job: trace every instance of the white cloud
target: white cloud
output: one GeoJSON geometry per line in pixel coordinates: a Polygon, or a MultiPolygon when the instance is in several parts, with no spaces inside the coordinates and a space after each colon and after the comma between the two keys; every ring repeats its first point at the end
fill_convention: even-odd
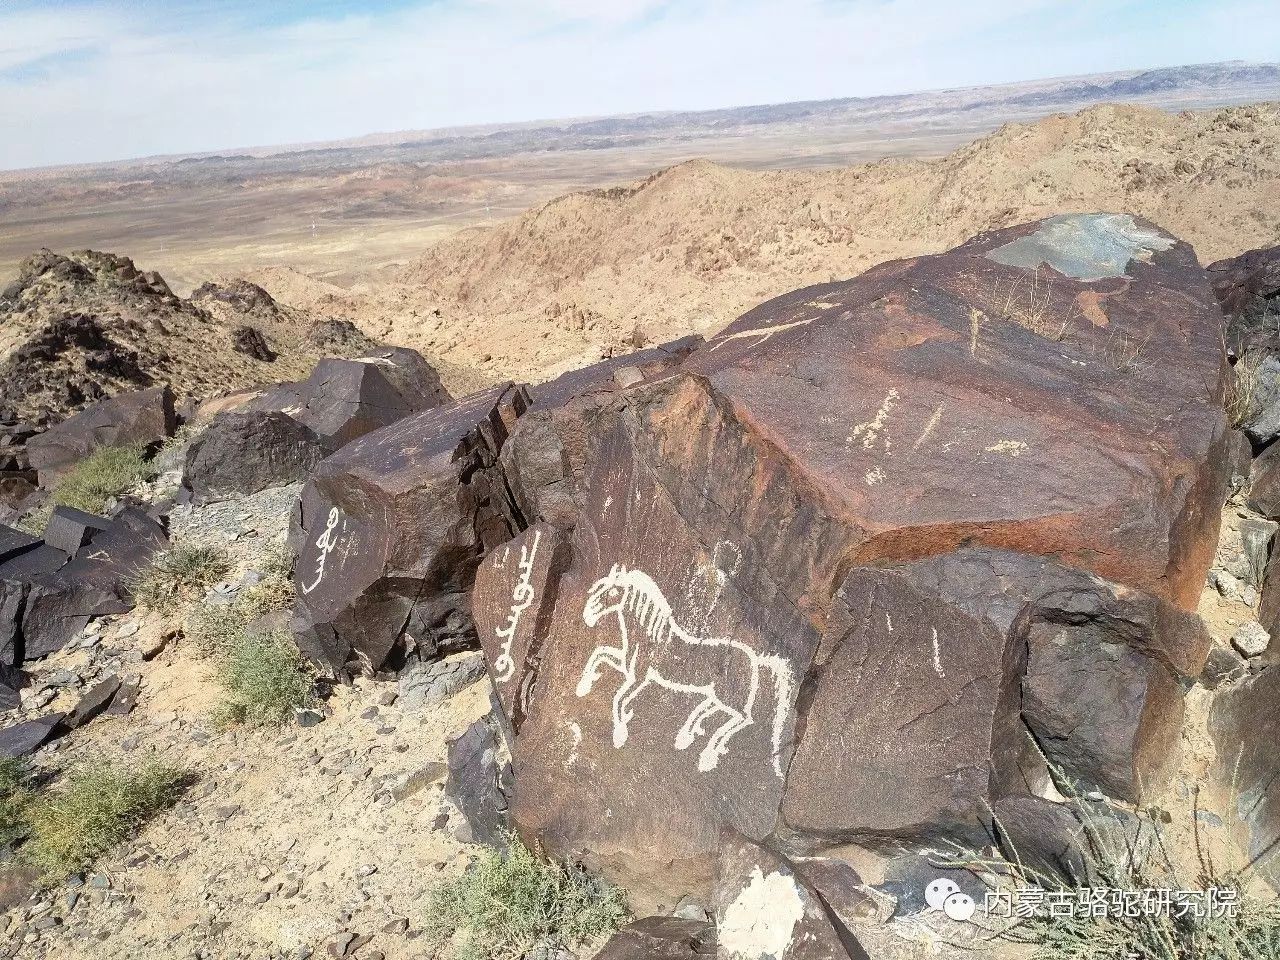
{"type": "Polygon", "coordinates": [[[451,0],[377,13],[313,19],[266,27],[175,12],[171,7],[96,5],[50,12],[0,12],[0,168],[327,139],[378,131],[662,109],[698,108],[924,89],[1109,69],[1233,58],[1266,59],[1280,49],[1280,25],[1261,2],[1243,0],[1172,6],[1153,2],[1105,3],[1100,0],[969,0],[606,0],[451,0]],[[61,64],[50,57],[77,50],[61,64]]]}

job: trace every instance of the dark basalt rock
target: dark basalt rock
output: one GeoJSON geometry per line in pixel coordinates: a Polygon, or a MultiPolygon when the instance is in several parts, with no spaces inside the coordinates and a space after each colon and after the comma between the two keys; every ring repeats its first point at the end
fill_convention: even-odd
{"type": "Polygon", "coordinates": [[[231,341],[232,349],[253,359],[263,362],[274,362],[277,358],[277,354],[270,347],[264,335],[257,328],[247,325],[241,325],[233,330],[231,334],[231,341]]]}
{"type": "Polygon", "coordinates": [[[34,719],[20,722],[14,725],[0,730],[0,757],[16,758],[30,755],[58,735],[64,715],[60,713],[53,713],[34,719]]]}
{"type": "Polygon", "coordinates": [[[655,916],[633,921],[615,932],[596,955],[596,960],[692,960],[716,956],[716,939],[714,925],[707,921],[655,916]]]}
{"type": "Polygon", "coordinates": [[[529,402],[524,390],[507,383],[443,407],[421,412],[350,443],[318,466],[303,491],[289,537],[298,554],[295,576],[298,592],[293,633],[305,655],[339,673],[396,669],[408,662],[475,645],[469,593],[476,569],[484,555],[511,537],[520,524],[497,459],[500,449],[529,402]]]}
{"type": "MultiPolygon", "coordinates": [[[[23,656],[26,661],[46,656],[63,648],[94,617],[128,612],[133,606],[129,584],[156,552],[168,543],[164,528],[140,509],[128,508],[113,518],[109,526],[58,570],[30,579],[22,615],[23,656]]],[[[0,579],[5,575],[5,569],[0,567],[0,579]]]]}
{"type": "Polygon", "coordinates": [[[705,341],[699,336],[689,336],[671,343],[611,359],[563,374],[554,381],[531,388],[533,403],[527,415],[521,419],[502,453],[502,463],[520,511],[531,522],[539,520],[570,530],[579,507],[577,492],[588,467],[589,437],[610,414],[625,391],[669,376],[705,341]]]}
{"type": "MultiPolygon", "coordinates": [[[[1210,641],[1193,612],[1213,556],[1228,470],[1221,316],[1192,250],[1148,223],[1117,215],[1072,215],[982,236],[947,254],[879,266],[854,280],[798,290],[751,311],[661,377],[610,394],[605,415],[579,420],[581,473],[563,468],[575,490],[551,518],[534,497],[520,511],[569,533],[559,575],[535,568],[509,652],[501,641],[524,577],[518,559],[530,532],[484,565],[476,619],[494,677],[513,659],[513,689],[498,692],[515,732],[512,822],[527,842],[601,871],[626,887],[643,909],[709,893],[724,826],[799,858],[847,844],[910,850],[989,836],[992,805],[1044,792],[1049,773],[1035,742],[1075,780],[1137,805],[1175,758],[1183,691],[1204,669],[1210,641]],[[1052,279],[1033,319],[1008,307],[1013,291],[1052,279]],[[1077,670],[1097,679],[1082,691],[1077,670]]],[[[508,469],[513,491],[541,489],[508,469]]]]}
{"type": "Polygon", "coordinates": [[[360,359],[328,358],[320,361],[307,381],[277,385],[250,402],[248,410],[284,412],[316,433],[329,450],[334,450],[364,435],[392,424],[413,414],[441,406],[451,400],[437,373],[417,351],[400,348],[381,348],[360,359]]]}
{"type": "Polygon", "coordinates": [[[277,412],[250,411],[223,413],[214,418],[188,448],[184,462],[183,485],[191,491],[193,502],[204,503],[248,495],[271,487],[284,485],[304,479],[329,451],[314,432],[286,414],[277,412]]]}
{"type": "Polygon", "coordinates": [[[70,555],[77,552],[97,535],[110,527],[110,520],[73,508],[60,506],[52,513],[43,533],[44,543],[70,555]]]}
{"type": "Polygon", "coordinates": [[[157,445],[173,434],[176,423],[173,393],[167,386],[122,394],[93,404],[27,442],[26,447],[32,467],[39,472],[41,486],[48,486],[75,464],[103,447],[140,446],[145,447],[157,445]]]}

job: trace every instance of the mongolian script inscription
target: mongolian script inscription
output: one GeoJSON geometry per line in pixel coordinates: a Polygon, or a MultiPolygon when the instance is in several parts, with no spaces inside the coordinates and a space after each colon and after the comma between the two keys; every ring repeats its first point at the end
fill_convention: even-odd
{"type": "Polygon", "coordinates": [[[533,603],[535,591],[531,581],[533,566],[542,531],[535,531],[532,542],[521,547],[521,555],[519,563],[520,574],[512,593],[512,603],[505,627],[495,628],[495,634],[502,642],[500,655],[494,660],[494,677],[497,682],[505,683],[514,676],[516,667],[512,654],[512,646],[522,615],[533,603]]]}

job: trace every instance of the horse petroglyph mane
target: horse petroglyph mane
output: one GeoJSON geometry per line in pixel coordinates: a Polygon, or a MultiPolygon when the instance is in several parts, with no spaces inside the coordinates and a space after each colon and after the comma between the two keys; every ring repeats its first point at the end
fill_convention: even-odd
{"type": "Polygon", "coordinates": [[[782,739],[796,684],[790,664],[781,657],[759,653],[746,644],[728,637],[701,637],[679,625],[661,588],[645,572],[614,565],[609,574],[592,585],[583,610],[584,623],[593,629],[612,614],[619,628],[619,646],[600,645],[589,656],[576,689],[577,697],[589,695],[603,667],[614,669],[624,677],[614,696],[612,708],[614,746],[619,749],[627,742],[636,699],[652,684],[700,698],[676,734],[674,748],[685,751],[705,732],[704,727],[718,715],[726,718],[709,736],[699,756],[698,768],[702,773],[716,768],[732,737],[755,722],[754,713],[762,669],[772,676],[775,695],[771,741],[773,770],[782,778],[782,739]],[[723,692],[726,688],[746,693],[735,698],[723,692]],[[707,653],[719,660],[718,665],[708,660],[707,653]]]}

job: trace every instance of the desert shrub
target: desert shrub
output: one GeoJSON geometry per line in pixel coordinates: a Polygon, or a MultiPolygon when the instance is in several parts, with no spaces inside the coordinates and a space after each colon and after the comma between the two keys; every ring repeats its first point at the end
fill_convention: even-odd
{"type": "Polygon", "coordinates": [[[21,849],[22,858],[38,868],[47,883],[57,883],[74,872],[88,867],[110,849],[135,833],[143,824],[176,801],[185,779],[184,770],[150,761],[137,767],[99,761],[70,773],[61,789],[48,789],[30,801],[27,812],[31,837],[21,849]]]}
{"type": "Polygon", "coordinates": [[[312,698],[313,679],[290,637],[282,631],[263,632],[243,631],[231,638],[229,647],[218,657],[217,678],[225,690],[225,698],[217,719],[223,724],[272,725],[291,719],[294,709],[305,706],[312,698]]]}
{"type": "Polygon", "coordinates": [[[1229,420],[1234,428],[1240,429],[1248,423],[1256,411],[1256,396],[1260,381],[1260,361],[1255,357],[1247,353],[1239,358],[1229,374],[1224,404],[1229,420]]]}
{"type": "Polygon", "coordinates": [[[629,916],[622,892],[577,867],[541,860],[512,835],[506,852],[486,850],[463,875],[437,883],[428,896],[426,933],[455,960],[516,960],[544,947],[551,956],[557,947],[571,948],[614,932],[629,916]]]}
{"type": "Polygon", "coordinates": [[[291,559],[283,549],[273,548],[257,561],[255,567],[263,576],[260,582],[243,590],[230,605],[217,606],[205,604],[194,609],[184,622],[184,633],[202,654],[221,655],[231,650],[257,620],[275,611],[288,608],[292,603],[294,595],[291,573],[291,559]]]}
{"type": "Polygon", "coordinates": [[[26,817],[31,795],[25,786],[26,769],[23,762],[16,758],[0,757],[0,849],[4,849],[18,839],[27,834],[26,817]]]}
{"type": "MultiPolygon", "coordinates": [[[[1014,924],[993,934],[1008,940],[1035,946],[1034,960],[1259,960],[1280,957],[1280,903],[1255,898],[1247,893],[1250,869],[1233,872],[1220,872],[1204,852],[1208,846],[1197,831],[1196,846],[1200,870],[1190,878],[1174,864],[1167,845],[1163,816],[1154,811],[1127,814],[1084,799],[1060,770],[1054,770],[1054,780],[1083,829],[1078,851],[1091,888],[1107,890],[1109,909],[1099,911],[1069,910],[1057,915],[1037,903],[1018,910],[1021,890],[1057,891],[1076,904],[1081,891],[1067,885],[1060,877],[1047,875],[1027,866],[1014,849],[1011,863],[970,855],[955,858],[948,866],[969,869],[989,882],[1002,876],[995,884],[1013,888],[1014,924]],[[1235,892],[1235,913],[1196,908],[1184,892],[1214,889],[1235,892]],[[1164,909],[1118,910],[1115,901],[1143,904],[1154,891],[1172,891],[1173,903],[1164,909]]],[[[1194,829],[1202,829],[1197,816],[1194,829]]]]}
{"type": "Polygon", "coordinates": [[[154,470],[145,458],[145,448],[138,446],[103,448],[95,452],[69,470],[56,484],[53,491],[53,499],[56,504],[71,507],[95,514],[102,514],[110,500],[126,492],[139,483],[153,478],[154,470]]]}
{"type": "Polygon", "coordinates": [[[131,590],[138,604],[160,612],[167,612],[201,598],[215,584],[224,578],[233,568],[232,558],[224,548],[213,545],[179,544],[157,555],[152,561],[131,583],[131,590]]]}

